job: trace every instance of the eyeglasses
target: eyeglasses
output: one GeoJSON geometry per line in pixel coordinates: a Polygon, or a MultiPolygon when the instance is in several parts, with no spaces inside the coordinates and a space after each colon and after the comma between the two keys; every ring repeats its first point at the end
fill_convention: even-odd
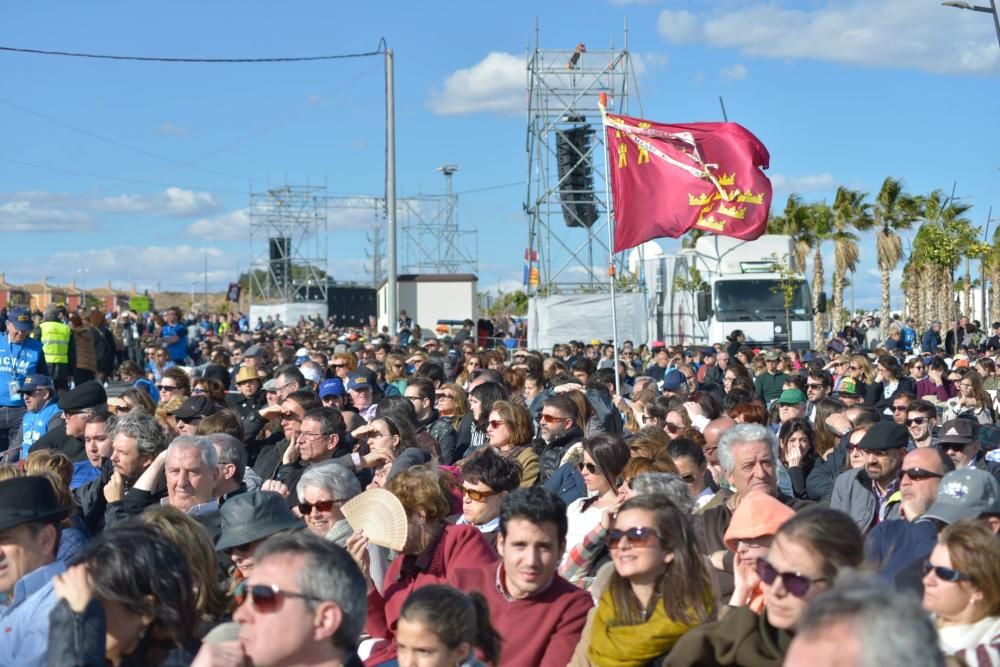
{"type": "Polygon", "coordinates": [[[423,397],[419,396],[406,396],[404,397],[413,402],[419,402],[423,400],[423,397]]]}
{"type": "Polygon", "coordinates": [[[496,429],[504,425],[504,422],[501,420],[490,420],[487,425],[489,429],[490,428],[496,429]]]}
{"type": "Polygon", "coordinates": [[[454,395],[440,393],[442,394],[436,394],[436,398],[438,401],[445,400],[453,400],[455,399],[454,395]]]}
{"type": "Polygon", "coordinates": [[[176,417],[176,421],[182,424],[189,425],[197,425],[202,421],[203,417],[201,415],[197,415],[192,417],[176,417]]]}
{"type": "Polygon", "coordinates": [[[966,383],[964,382],[958,384],[959,387],[965,389],[973,389],[974,385],[970,383],[966,383]]]}
{"type": "Polygon", "coordinates": [[[908,426],[914,425],[921,426],[927,423],[928,419],[925,417],[918,417],[914,418],[905,420],[905,425],[908,426]]]}
{"type": "Polygon", "coordinates": [[[462,486],[462,490],[463,494],[475,502],[481,502],[497,493],[493,491],[481,491],[462,486]]]}
{"type": "Polygon", "coordinates": [[[312,432],[299,431],[299,438],[306,440],[313,440],[328,436],[332,433],[328,432],[310,433],[312,432]]]}
{"type": "Polygon", "coordinates": [[[756,570],[758,575],[765,584],[772,585],[780,575],[786,590],[795,597],[801,598],[805,596],[813,584],[828,581],[828,577],[812,578],[800,573],[780,572],[766,560],[761,558],[757,560],[756,570]]]}
{"type": "Polygon", "coordinates": [[[247,585],[245,581],[240,583],[234,591],[234,597],[239,607],[249,599],[256,611],[262,613],[275,613],[283,603],[284,598],[297,598],[319,602],[324,601],[318,597],[295,592],[283,591],[274,585],[247,585]]]}
{"type": "Polygon", "coordinates": [[[626,530],[612,529],[608,531],[606,538],[606,543],[609,549],[616,549],[620,548],[620,543],[623,538],[627,538],[629,545],[633,547],[643,548],[651,546],[655,540],[662,540],[659,532],[652,528],[642,527],[634,527],[626,530]]]}
{"type": "Polygon", "coordinates": [[[176,385],[172,385],[158,384],[154,386],[158,389],[157,390],[162,392],[165,391],[176,391],[179,387],[176,385]]]}
{"type": "Polygon", "coordinates": [[[538,418],[540,422],[547,423],[554,423],[567,420],[563,417],[544,413],[540,413],[538,418]]]}
{"type": "Polygon", "coordinates": [[[322,500],[315,503],[301,502],[298,505],[299,512],[304,516],[310,515],[313,509],[319,512],[328,512],[332,510],[334,506],[338,506],[343,504],[344,500],[322,500]]]}
{"type": "Polygon", "coordinates": [[[898,412],[907,411],[909,407],[908,405],[892,405],[892,411],[894,412],[898,412]]]}
{"type": "Polygon", "coordinates": [[[957,450],[959,451],[964,449],[969,443],[947,442],[949,443],[939,443],[940,448],[946,450],[957,450]]]}
{"type": "Polygon", "coordinates": [[[807,389],[822,389],[825,385],[821,383],[807,383],[807,389]]]}
{"type": "Polygon", "coordinates": [[[924,570],[925,576],[933,572],[936,578],[946,582],[955,583],[962,581],[967,581],[972,580],[970,576],[954,569],[941,566],[936,566],[932,564],[927,559],[924,564],[924,570]]]}
{"type": "Polygon", "coordinates": [[[938,479],[943,478],[943,475],[924,469],[917,467],[907,469],[902,469],[899,474],[899,478],[908,477],[913,481],[920,481],[930,479],[938,479]]]}
{"type": "Polygon", "coordinates": [[[598,474],[600,469],[593,463],[586,463],[581,461],[577,466],[581,474],[585,469],[589,474],[594,475],[598,474]]]}
{"type": "Polygon", "coordinates": [[[659,422],[659,418],[652,416],[643,414],[642,419],[643,423],[645,424],[653,422],[659,422]]]}
{"type": "Polygon", "coordinates": [[[849,365],[849,370],[854,371],[862,370],[861,369],[861,367],[853,365],[849,365]]]}
{"type": "Polygon", "coordinates": [[[665,422],[664,427],[667,431],[673,434],[678,432],[684,427],[676,425],[670,422],[665,422]]]}
{"type": "Polygon", "coordinates": [[[346,366],[346,364],[342,363],[333,363],[329,364],[330,367],[335,369],[342,368],[346,366]]]}

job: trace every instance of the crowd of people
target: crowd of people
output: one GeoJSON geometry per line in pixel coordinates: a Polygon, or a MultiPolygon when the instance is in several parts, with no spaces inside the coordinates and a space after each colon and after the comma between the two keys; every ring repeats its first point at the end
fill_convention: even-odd
{"type": "Polygon", "coordinates": [[[5,330],[0,353],[0,665],[125,666],[351,665],[421,667],[516,666],[875,665],[1000,665],[1000,458],[996,458],[998,322],[986,337],[964,318],[922,337],[889,324],[885,342],[867,320],[832,337],[824,350],[789,351],[761,346],[737,331],[711,346],[570,341],[539,352],[480,335],[472,322],[440,338],[407,325],[397,334],[315,320],[288,326],[230,317],[204,323],[175,309],[148,317],[15,309],[0,313],[5,330]],[[390,497],[401,507],[397,523],[364,528],[351,509],[390,497]],[[141,355],[120,343],[119,320],[141,355]]]}

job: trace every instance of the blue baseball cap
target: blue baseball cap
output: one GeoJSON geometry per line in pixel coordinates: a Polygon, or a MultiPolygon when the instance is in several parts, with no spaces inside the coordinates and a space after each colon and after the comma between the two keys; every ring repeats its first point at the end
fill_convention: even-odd
{"type": "Polygon", "coordinates": [[[319,387],[319,395],[321,399],[330,396],[343,396],[345,393],[345,389],[342,380],[339,378],[332,378],[322,382],[319,387]]]}
{"type": "Polygon", "coordinates": [[[361,372],[356,371],[349,373],[346,388],[349,390],[359,390],[369,388],[371,388],[371,384],[368,375],[361,372]]]}
{"type": "Polygon", "coordinates": [[[675,391],[683,385],[685,384],[686,378],[678,369],[670,369],[664,376],[662,383],[662,390],[675,391]]]}
{"type": "Polygon", "coordinates": [[[7,321],[11,323],[18,331],[31,331],[34,327],[33,319],[29,310],[27,308],[14,308],[10,313],[7,321]]]}
{"type": "Polygon", "coordinates": [[[53,384],[51,380],[48,376],[40,374],[31,374],[21,380],[19,391],[21,393],[29,393],[41,388],[52,388],[53,384]]]}

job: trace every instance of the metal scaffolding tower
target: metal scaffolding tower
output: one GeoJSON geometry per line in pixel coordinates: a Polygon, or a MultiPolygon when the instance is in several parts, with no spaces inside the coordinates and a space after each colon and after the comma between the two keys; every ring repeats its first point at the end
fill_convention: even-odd
{"type": "Polygon", "coordinates": [[[458,195],[454,193],[452,186],[453,174],[460,168],[456,165],[445,165],[437,169],[445,176],[446,190],[444,195],[425,195],[397,199],[397,215],[400,220],[403,234],[402,255],[402,273],[445,274],[478,273],[477,242],[477,231],[460,229],[457,217],[458,195]]]}
{"type": "Polygon", "coordinates": [[[299,186],[286,185],[251,194],[249,210],[250,228],[250,303],[283,303],[313,301],[327,302],[327,199],[324,186],[299,186]]]}
{"type": "MultiPolygon", "coordinates": [[[[599,93],[607,93],[615,113],[626,113],[630,86],[635,89],[635,78],[631,68],[626,29],[624,49],[589,50],[582,44],[570,49],[540,49],[537,30],[534,48],[528,52],[528,120],[526,145],[528,181],[524,207],[528,220],[528,251],[525,256],[530,269],[538,268],[538,284],[529,287],[529,294],[597,292],[609,289],[607,273],[608,243],[608,209],[605,162],[602,152],[606,150],[598,101],[599,93]]],[[[615,263],[619,276],[624,265],[624,257],[617,257],[615,263]]]]}

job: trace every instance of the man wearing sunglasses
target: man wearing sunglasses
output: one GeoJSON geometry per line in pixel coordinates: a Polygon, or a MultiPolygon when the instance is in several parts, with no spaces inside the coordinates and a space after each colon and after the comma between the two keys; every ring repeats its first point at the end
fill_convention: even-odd
{"type": "Polygon", "coordinates": [[[279,667],[285,665],[312,667],[361,664],[354,652],[366,618],[366,584],[357,566],[344,549],[308,532],[295,531],[273,536],[264,541],[255,553],[255,567],[235,593],[239,606],[232,617],[239,627],[239,639],[212,644],[206,642],[195,660],[194,665],[252,664],[258,667],[279,667]]]}
{"type": "Polygon", "coordinates": [[[857,445],[865,454],[865,466],[842,472],[835,481],[829,507],[846,512],[866,535],[880,521],[899,518],[899,474],[909,438],[907,430],[895,422],[881,421],[872,426],[857,445]]]}
{"type": "Polygon", "coordinates": [[[50,449],[56,450],[68,456],[72,462],[82,461],[86,459],[85,444],[83,440],[87,419],[90,414],[108,412],[106,391],[99,382],[92,380],[80,384],[58,398],[58,407],[62,412],[63,422],[52,427],[30,447],[29,452],[50,449]]]}
{"type": "Polygon", "coordinates": [[[927,401],[918,399],[910,403],[905,424],[908,430],[912,444],[909,448],[925,448],[938,445],[935,432],[937,424],[937,410],[934,405],[927,401]]]}
{"type": "Polygon", "coordinates": [[[564,394],[555,394],[545,400],[538,418],[540,436],[543,442],[542,446],[536,448],[540,461],[540,474],[539,481],[543,483],[551,477],[560,466],[563,456],[570,446],[582,440],[584,434],[578,424],[577,408],[573,400],[564,394]]]}
{"type": "Polygon", "coordinates": [[[945,422],[940,427],[938,445],[954,460],[956,469],[971,468],[982,469],[1000,478],[1000,463],[986,460],[978,435],[979,425],[975,420],[963,417],[959,417],[945,422]]]}
{"type": "Polygon", "coordinates": [[[828,371],[818,370],[807,375],[806,392],[808,403],[806,411],[806,415],[810,422],[815,424],[816,407],[824,398],[828,397],[833,387],[833,377],[828,371]]]}
{"type": "Polygon", "coordinates": [[[463,512],[455,523],[476,526],[491,545],[495,548],[499,529],[501,503],[508,494],[519,487],[521,480],[521,469],[515,461],[501,456],[490,446],[465,461],[462,469],[463,512]]]}

